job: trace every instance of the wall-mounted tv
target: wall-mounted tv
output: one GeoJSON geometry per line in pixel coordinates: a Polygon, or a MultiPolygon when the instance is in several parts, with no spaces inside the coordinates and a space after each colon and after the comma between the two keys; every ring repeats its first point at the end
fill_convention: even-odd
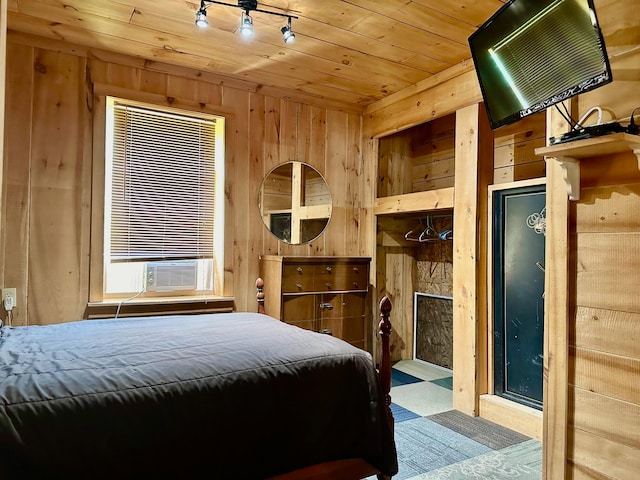
{"type": "Polygon", "coordinates": [[[510,0],[468,38],[476,71],[492,129],[506,125],[574,96],[594,89],[612,81],[611,69],[592,0],[510,0]]]}

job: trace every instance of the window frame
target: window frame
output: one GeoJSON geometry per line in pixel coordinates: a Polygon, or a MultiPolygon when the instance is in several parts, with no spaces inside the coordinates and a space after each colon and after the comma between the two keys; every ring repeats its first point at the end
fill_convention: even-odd
{"type": "Polygon", "coordinates": [[[92,180],[90,270],[89,279],[89,303],[130,299],[135,296],[137,300],[156,301],[165,301],[172,298],[215,298],[224,296],[225,237],[224,233],[225,223],[225,147],[227,135],[227,117],[213,112],[204,112],[187,108],[160,105],[156,103],[133,100],[114,95],[94,95],[92,180]],[[107,260],[105,238],[105,215],[106,211],[105,196],[107,185],[107,111],[111,100],[138,107],[174,114],[216,119],[216,179],[215,224],[213,269],[213,290],[196,290],[165,292],[147,292],[105,293],[107,260]]]}

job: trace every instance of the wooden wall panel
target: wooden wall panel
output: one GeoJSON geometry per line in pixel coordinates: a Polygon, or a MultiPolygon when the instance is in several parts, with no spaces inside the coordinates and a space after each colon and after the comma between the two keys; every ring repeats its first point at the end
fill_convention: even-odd
{"type": "Polygon", "coordinates": [[[588,197],[588,201],[576,203],[576,215],[580,220],[575,226],[575,232],[580,233],[614,233],[622,230],[636,233],[640,232],[640,223],[636,213],[640,211],[640,183],[623,185],[614,185],[607,187],[585,188],[581,189],[581,196],[588,197]]]}
{"type": "Polygon", "coordinates": [[[640,359],[623,357],[618,355],[599,352],[587,349],[570,346],[569,354],[570,358],[569,367],[569,382],[576,386],[595,393],[606,395],[627,402],[640,405],[640,364],[640,359]]]}
{"type": "Polygon", "coordinates": [[[568,443],[569,457],[575,469],[585,472],[589,472],[590,478],[608,478],[618,480],[633,480],[640,470],[640,456],[637,449],[613,441],[575,428],[570,434],[568,443]]]}
{"type": "MultiPolygon", "coordinates": [[[[2,234],[4,247],[3,264],[4,279],[2,285],[6,287],[15,287],[17,296],[16,302],[17,306],[13,312],[13,325],[26,325],[28,317],[28,303],[27,298],[28,282],[29,209],[23,207],[29,204],[30,192],[30,157],[31,131],[23,126],[31,123],[31,112],[33,76],[33,48],[9,43],[7,55],[11,57],[22,58],[24,61],[7,71],[6,84],[9,92],[24,86],[29,86],[25,95],[7,95],[6,102],[7,111],[11,111],[11,121],[6,123],[5,134],[8,139],[4,153],[5,157],[4,188],[2,188],[4,209],[2,234]]],[[[3,308],[1,317],[5,320],[5,313],[3,308]]]]}
{"type": "Polygon", "coordinates": [[[494,184],[545,177],[545,163],[543,158],[535,155],[535,148],[546,146],[545,111],[540,113],[527,117],[513,124],[502,127],[494,132],[494,184]]]}
{"type": "MultiPolygon", "coordinates": [[[[263,160],[262,171],[263,179],[274,168],[281,163],[280,158],[279,138],[280,134],[280,100],[272,97],[264,97],[261,103],[252,104],[253,109],[264,109],[264,119],[263,142],[262,146],[263,150],[263,160]]],[[[279,254],[279,249],[281,242],[265,228],[265,233],[262,237],[262,252],[265,254],[279,254]]]]}
{"type": "Polygon", "coordinates": [[[570,325],[569,338],[570,344],[580,348],[602,351],[633,358],[640,358],[640,332],[638,328],[640,324],[640,313],[636,313],[577,306],[575,323],[570,325]],[[614,331],[617,335],[610,335],[614,331]]]}
{"type": "Polygon", "coordinates": [[[576,238],[578,268],[576,282],[576,303],[580,306],[589,306],[607,309],[636,312],[640,312],[640,296],[636,293],[640,291],[640,278],[637,274],[640,269],[640,233],[627,233],[623,235],[618,235],[591,233],[580,233],[576,238]]]}
{"type": "MultiPolygon", "coordinates": [[[[251,204],[249,197],[249,182],[251,167],[249,160],[250,132],[251,128],[249,124],[249,93],[230,89],[223,97],[223,105],[234,110],[233,128],[227,131],[229,140],[225,146],[226,157],[225,172],[225,192],[228,204],[225,211],[225,250],[229,244],[229,238],[233,239],[230,252],[225,252],[225,256],[230,253],[233,261],[234,284],[236,276],[240,278],[248,278],[250,261],[249,240],[251,234],[248,211],[251,204]]],[[[233,290],[238,304],[248,305],[247,298],[251,293],[247,289],[233,290]]]]}
{"type": "Polygon", "coordinates": [[[11,72],[8,96],[12,99],[9,113],[15,121],[8,147],[15,155],[8,167],[14,176],[10,187],[4,182],[3,191],[15,193],[14,200],[2,202],[11,226],[30,221],[8,245],[3,254],[12,261],[3,263],[5,275],[25,284],[15,286],[26,291],[25,304],[29,306],[29,315],[19,320],[25,323],[48,323],[82,318],[89,296],[90,185],[92,142],[91,96],[87,99],[91,84],[85,84],[85,77],[91,78],[96,93],[220,114],[226,118],[227,135],[225,267],[225,295],[234,296],[236,310],[255,310],[255,279],[258,274],[258,256],[263,253],[355,255],[364,250],[360,230],[362,151],[362,116],[225,86],[211,74],[204,81],[188,70],[154,63],[152,68],[146,68],[144,63],[121,56],[113,56],[110,61],[84,57],[81,50],[72,54],[33,47],[46,43],[21,35],[30,42],[12,41],[8,62],[11,72]],[[299,156],[319,170],[327,178],[338,212],[330,223],[331,230],[309,245],[290,246],[276,240],[263,225],[258,211],[258,192],[263,176],[274,166],[299,156]],[[20,211],[18,197],[30,191],[31,202],[20,211]],[[32,89],[29,80],[32,71],[37,78],[32,89]],[[24,59],[37,56],[35,64],[24,59]]]}
{"type": "Polygon", "coordinates": [[[386,248],[383,256],[379,255],[384,265],[381,270],[384,274],[385,287],[393,303],[391,318],[393,329],[390,341],[392,362],[404,359],[413,358],[413,287],[415,279],[415,258],[404,248],[386,248]]]}
{"type": "Polygon", "coordinates": [[[569,351],[568,374],[569,390],[567,459],[571,474],[590,475],[594,478],[633,478],[639,468],[640,446],[640,351],[637,328],[640,317],[640,304],[637,293],[640,284],[637,273],[640,266],[639,232],[637,207],[640,201],[640,185],[637,170],[630,172],[628,166],[635,156],[630,153],[590,159],[587,164],[607,165],[606,171],[594,176],[592,168],[586,168],[584,173],[595,187],[581,189],[581,199],[575,206],[575,220],[572,226],[571,242],[576,245],[575,264],[575,316],[569,324],[569,351]],[[620,176],[626,177],[624,186],[616,182],[620,176]]]}
{"type": "Polygon", "coordinates": [[[627,402],[586,390],[572,385],[569,390],[569,409],[570,413],[569,422],[573,427],[613,441],[635,449],[640,450],[640,430],[632,427],[640,422],[640,405],[627,402]]]}
{"type": "Polygon", "coordinates": [[[453,307],[454,350],[453,407],[472,416],[478,415],[479,394],[487,392],[486,340],[487,324],[486,284],[487,190],[493,170],[493,150],[486,140],[492,139],[486,113],[480,109],[483,105],[477,104],[459,110],[456,115],[456,146],[455,157],[456,165],[454,215],[453,269],[453,307]]]}
{"type": "MultiPolygon", "coordinates": [[[[6,77],[7,41],[7,23],[8,5],[7,0],[0,0],[0,132],[4,132],[4,123],[6,107],[5,100],[6,85],[7,81],[6,77]]],[[[0,205],[4,203],[4,192],[2,188],[4,171],[4,133],[0,137],[0,205]]],[[[3,265],[4,255],[4,238],[0,233],[0,265],[3,265]]],[[[0,285],[5,285],[4,280],[4,269],[0,269],[0,285]]],[[[2,225],[4,212],[0,207],[0,225],[2,225]]]]}
{"type": "MultiPolygon", "coordinates": [[[[545,236],[545,266],[555,266],[545,270],[545,313],[543,363],[543,455],[542,480],[563,480],[566,474],[568,417],[568,366],[569,282],[569,251],[574,249],[569,243],[569,218],[570,212],[563,172],[558,162],[549,159],[547,163],[546,176],[547,232],[554,232],[545,236]]],[[[556,110],[548,109],[546,119],[546,128],[547,136],[556,135],[562,131],[564,121],[556,110]]],[[[571,111],[574,107],[574,102],[569,101],[566,106],[571,111]]]]}
{"type": "Polygon", "coordinates": [[[88,224],[89,206],[82,202],[90,188],[90,164],[86,161],[90,146],[84,136],[84,127],[90,119],[88,108],[83,95],[86,61],[80,57],[40,50],[35,53],[34,67],[32,130],[30,159],[29,244],[28,257],[29,283],[28,287],[29,323],[52,323],[83,318],[88,292],[88,261],[82,255],[88,253],[89,235],[88,224]]]}

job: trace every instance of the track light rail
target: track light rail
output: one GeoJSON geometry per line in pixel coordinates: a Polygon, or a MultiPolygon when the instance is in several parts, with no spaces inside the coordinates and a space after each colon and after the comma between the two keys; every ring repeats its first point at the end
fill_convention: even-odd
{"type": "Polygon", "coordinates": [[[248,37],[253,36],[253,20],[249,12],[257,12],[287,18],[287,24],[280,29],[285,43],[292,43],[295,39],[295,34],[292,29],[292,19],[298,19],[297,16],[258,8],[258,4],[257,0],[238,0],[237,4],[233,4],[214,0],[200,0],[200,7],[196,13],[195,25],[199,28],[208,28],[207,9],[213,4],[236,8],[243,10],[240,20],[240,26],[239,31],[243,36],[248,37]]]}
{"type": "MultiPolygon", "coordinates": [[[[294,19],[298,19],[299,17],[294,15],[271,11],[261,9],[257,7],[257,1],[253,0],[247,1],[240,0],[237,4],[233,4],[222,2],[215,0],[202,0],[202,4],[207,4],[205,3],[227,6],[241,9],[247,11],[253,11],[277,16],[294,19]]],[[[209,8],[206,5],[205,8],[209,8]]]]}

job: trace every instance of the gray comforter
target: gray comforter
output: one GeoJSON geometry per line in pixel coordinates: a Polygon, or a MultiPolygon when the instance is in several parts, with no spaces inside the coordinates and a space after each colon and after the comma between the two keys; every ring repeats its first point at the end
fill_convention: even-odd
{"type": "Polygon", "coordinates": [[[205,478],[259,479],[323,461],[360,456],[388,475],[397,470],[395,446],[386,419],[378,380],[370,355],[340,340],[294,327],[258,313],[151,317],[113,320],[91,320],[44,326],[0,328],[0,478],[23,478],[34,475],[49,478],[70,478],[195,477],[197,472],[206,472],[205,478]]]}

